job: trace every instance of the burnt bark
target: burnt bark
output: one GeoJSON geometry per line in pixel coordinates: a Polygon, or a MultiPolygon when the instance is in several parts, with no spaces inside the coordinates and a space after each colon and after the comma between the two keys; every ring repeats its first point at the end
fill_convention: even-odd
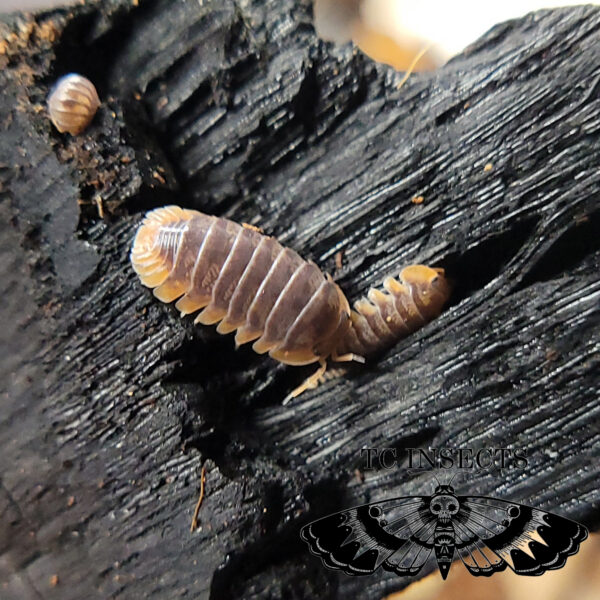
{"type": "Polygon", "coordinates": [[[594,525],[598,522],[600,358],[600,9],[589,7],[540,12],[496,27],[435,73],[415,74],[398,90],[402,75],[373,62],[349,45],[337,48],[316,39],[308,5],[293,1],[187,2],[115,0],[30,16],[4,18],[0,59],[0,142],[2,333],[0,447],[0,586],[2,598],[378,598],[410,582],[384,573],[355,579],[326,570],[298,538],[300,526],[324,514],[373,499],[431,492],[431,473],[407,467],[404,447],[523,448],[529,460],[526,469],[461,471],[457,491],[511,498],[594,525]],[[441,317],[365,367],[356,367],[283,407],[282,398],[313,370],[284,367],[207,328],[195,327],[140,286],[127,260],[133,233],[144,211],[170,202],[255,224],[332,273],[351,301],[412,261],[445,267],[456,283],[452,301],[441,317]],[[55,132],[41,107],[50,85],[59,75],[77,71],[94,81],[104,102],[92,126],[77,139],[55,132]],[[356,473],[363,447],[396,447],[404,462],[399,468],[356,473]],[[208,471],[199,531],[188,531],[204,465],[208,471]]]}

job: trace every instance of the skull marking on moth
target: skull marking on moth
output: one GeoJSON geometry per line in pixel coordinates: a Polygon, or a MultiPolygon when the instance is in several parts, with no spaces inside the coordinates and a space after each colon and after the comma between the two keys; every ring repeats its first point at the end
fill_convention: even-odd
{"type": "Polygon", "coordinates": [[[429,508],[432,514],[442,523],[447,523],[453,515],[457,514],[459,509],[459,504],[456,496],[447,494],[440,494],[432,497],[429,508]]]}

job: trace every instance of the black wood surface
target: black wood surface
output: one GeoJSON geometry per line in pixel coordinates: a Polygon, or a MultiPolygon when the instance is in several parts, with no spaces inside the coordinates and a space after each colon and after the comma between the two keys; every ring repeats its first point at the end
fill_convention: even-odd
{"type": "Polygon", "coordinates": [[[461,473],[457,491],[510,498],[596,525],[598,520],[600,377],[600,9],[589,7],[541,12],[496,27],[437,72],[413,75],[399,91],[400,74],[374,63],[350,46],[335,48],[315,38],[308,5],[290,1],[113,1],[37,15],[8,17],[0,27],[0,176],[2,329],[0,441],[0,597],[5,598],[379,598],[409,582],[386,574],[354,579],[325,570],[298,538],[300,526],[329,512],[369,500],[431,491],[431,474],[405,467],[358,474],[361,447],[524,448],[528,458],[527,469],[461,473]],[[440,318],[365,367],[357,367],[283,407],[282,398],[314,369],[284,367],[245,348],[235,352],[232,337],[194,326],[140,286],[127,260],[133,233],[145,210],[171,202],[258,225],[333,274],[351,300],[413,261],[445,267],[456,283],[452,303],[440,318]],[[103,104],[91,128],[78,139],[56,133],[41,106],[54,79],[72,70],[96,82],[103,104]],[[199,531],[188,531],[204,464],[208,471],[199,531]]]}

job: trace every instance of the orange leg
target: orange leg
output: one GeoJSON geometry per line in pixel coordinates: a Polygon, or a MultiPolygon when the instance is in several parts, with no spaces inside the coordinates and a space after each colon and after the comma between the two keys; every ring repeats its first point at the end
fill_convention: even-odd
{"type": "Polygon", "coordinates": [[[327,367],[326,359],[319,359],[320,366],[319,369],[312,375],[305,380],[301,385],[296,388],[284,399],[283,404],[287,404],[291,399],[296,397],[308,389],[313,389],[317,387],[325,374],[327,367]]]}
{"type": "MultiPolygon", "coordinates": [[[[283,404],[287,404],[291,399],[298,396],[308,389],[314,389],[323,381],[339,376],[344,373],[345,369],[341,368],[330,371],[331,377],[327,377],[326,373],[327,367],[326,359],[319,359],[320,366],[319,369],[296,388],[284,399],[283,404]]],[[[330,358],[336,362],[348,362],[353,361],[361,363],[365,363],[364,357],[353,353],[348,353],[339,356],[335,351],[330,358]]]]}
{"type": "Polygon", "coordinates": [[[352,361],[357,362],[363,364],[365,363],[365,358],[359,355],[353,353],[349,353],[341,355],[338,355],[335,351],[331,357],[334,362],[348,362],[352,361]]]}

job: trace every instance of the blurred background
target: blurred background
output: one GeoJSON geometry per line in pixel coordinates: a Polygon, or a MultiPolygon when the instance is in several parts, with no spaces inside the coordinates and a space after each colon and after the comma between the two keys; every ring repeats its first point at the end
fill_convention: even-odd
{"type": "Polygon", "coordinates": [[[429,69],[444,63],[496,24],[503,21],[520,17],[532,11],[544,8],[584,4],[583,0],[505,0],[501,2],[483,2],[479,0],[454,0],[450,2],[442,0],[314,0],[315,27],[322,38],[340,43],[352,40],[366,53],[376,60],[389,64],[400,70],[408,69],[419,52],[427,47],[427,53],[419,60],[416,70],[429,69]]]}
{"type": "MultiPolygon", "coordinates": [[[[442,64],[497,23],[522,16],[534,10],[587,3],[582,0],[505,0],[501,2],[482,2],[478,0],[455,0],[451,2],[443,0],[313,0],[316,31],[323,39],[341,44],[351,40],[373,59],[383,62],[403,71],[409,68],[420,51],[427,50],[419,59],[415,70],[431,69],[442,64]]],[[[0,14],[18,10],[29,11],[80,3],[84,0],[0,0],[0,14]]],[[[184,1],[202,1],[198,0],[179,0],[184,1]]],[[[145,0],[134,0],[141,3],[145,0]]]]}
{"type": "MultiPolygon", "coordinates": [[[[497,23],[519,17],[538,9],[581,4],[586,2],[574,0],[505,0],[501,2],[485,3],[480,0],[455,0],[451,2],[440,0],[314,0],[315,29],[321,38],[339,44],[353,42],[375,60],[388,64],[401,71],[434,69],[444,63],[497,23]]],[[[600,598],[600,535],[595,534],[583,544],[579,553],[570,558],[563,569],[547,573],[542,577],[519,577],[507,570],[488,579],[474,577],[459,563],[454,564],[447,581],[443,582],[438,572],[414,583],[402,592],[390,596],[384,600],[473,600],[528,600],[537,597],[547,600],[596,600],[600,598]]],[[[0,13],[38,10],[62,5],[79,3],[83,0],[0,0],[0,13]]],[[[145,0],[130,0],[141,3],[145,0]]]]}
{"type": "Polygon", "coordinates": [[[72,4],[81,3],[81,0],[65,0],[61,1],[55,0],[0,0],[0,12],[8,12],[21,10],[24,11],[28,11],[49,8],[55,6],[62,6],[72,4]]]}
{"type": "MultiPolygon", "coordinates": [[[[352,40],[367,54],[376,60],[389,64],[400,70],[407,70],[412,64],[417,54],[426,48],[425,54],[419,58],[415,70],[431,69],[442,64],[498,22],[522,16],[533,10],[587,3],[583,0],[505,0],[501,2],[484,2],[478,0],[365,0],[314,0],[315,25],[318,33],[325,40],[343,43],[352,40]]],[[[82,3],[84,0],[0,0],[0,13],[20,10],[29,11],[70,4],[82,3]]],[[[202,1],[198,0],[179,0],[184,1],[202,1]]],[[[141,3],[145,0],[134,0],[141,3]]]]}

